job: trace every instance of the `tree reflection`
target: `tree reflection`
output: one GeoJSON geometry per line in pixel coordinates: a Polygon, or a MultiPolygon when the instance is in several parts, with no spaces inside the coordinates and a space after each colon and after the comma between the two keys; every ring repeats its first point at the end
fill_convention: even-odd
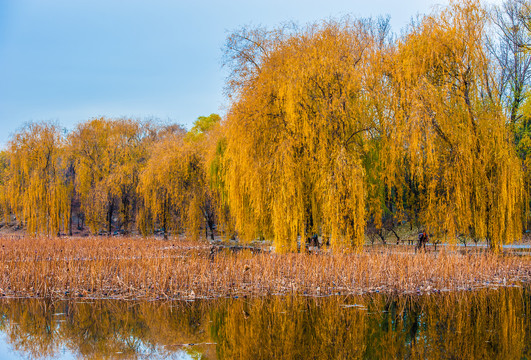
{"type": "Polygon", "coordinates": [[[67,349],[82,358],[115,357],[119,355],[129,358],[152,356],[169,357],[186,351],[191,358],[206,359],[251,358],[255,359],[334,358],[339,359],[354,358],[473,359],[496,358],[526,358],[531,356],[531,292],[529,288],[509,288],[502,289],[414,296],[410,295],[394,296],[377,294],[353,297],[308,298],[304,297],[275,297],[186,302],[131,302],[104,300],[85,302],[49,302],[38,300],[4,300],[0,302],[0,327],[11,347],[30,358],[49,357],[60,357],[62,349],[67,349]]]}

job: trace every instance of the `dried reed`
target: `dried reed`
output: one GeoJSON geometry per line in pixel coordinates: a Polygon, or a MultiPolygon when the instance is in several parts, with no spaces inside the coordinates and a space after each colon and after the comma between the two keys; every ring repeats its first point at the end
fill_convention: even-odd
{"type": "Polygon", "coordinates": [[[140,299],[180,299],[297,293],[310,295],[357,294],[368,292],[418,292],[473,289],[531,282],[531,256],[494,255],[488,252],[461,253],[449,251],[418,253],[390,249],[366,250],[359,254],[279,254],[263,252],[255,254],[247,250],[237,252],[227,251],[212,252],[209,244],[180,240],[165,241],[153,239],[117,238],[30,238],[14,239],[0,238],[0,296],[14,297],[70,298],[74,297],[140,299]]]}

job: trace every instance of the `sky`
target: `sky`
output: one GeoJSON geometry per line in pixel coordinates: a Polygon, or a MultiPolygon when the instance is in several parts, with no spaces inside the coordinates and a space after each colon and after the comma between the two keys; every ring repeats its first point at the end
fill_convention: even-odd
{"type": "Polygon", "coordinates": [[[228,34],[244,25],[274,27],[284,22],[293,21],[301,25],[332,17],[336,18],[347,14],[364,17],[390,14],[393,31],[399,32],[418,14],[429,13],[436,6],[447,4],[447,0],[269,0],[265,1],[235,0],[216,1],[194,0],[0,0],[0,147],[4,147],[11,136],[29,122],[52,121],[70,131],[79,123],[97,117],[128,117],[138,119],[157,119],[190,127],[197,117],[214,113],[224,114],[229,102],[222,93],[227,72],[222,66],[222,48],[228,34]]]}

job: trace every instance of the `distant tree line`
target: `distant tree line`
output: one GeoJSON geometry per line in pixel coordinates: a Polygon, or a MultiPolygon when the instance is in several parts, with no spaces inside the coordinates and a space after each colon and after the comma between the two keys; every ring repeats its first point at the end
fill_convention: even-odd
{"type": "Polygon", "coordinates": [[[213,114],[208,117],[200,117],[189,132],[177,125],[168,126],[128,119],[95,119],[79,124],[72,132],[65,134],[60,127],[51,123],[34,123],[26,126],[12,138],[6,150],[1,153],[1,203],[6,222],[11,222],[13,218],[31,234],[72,234],[74,227],[88,227],[93,234],[139,231],[145,235],[158,231],[165,236],[172,233],[188,231],[196,237],[204,222],[212,234],[214,228],[216,200],[208,184],[206,161],[207,145],[210,141],[210,132],[215,132],[220,125],[220,116],[213,114]]]}
{"type": "Polygon", "coordinates": [[[94,119],[81,124],[67,135],[50,123],[30,124],[13,137],[0,159],[0,199],[6,220],[15,219],[31,233],[71,233],[81,220],[94,233],[137,230],[146,236],[156,231],[165,235],[186,232],[197,238],[202,232],[249,240],[259,238],[272,239],[278,251],[293,251],[309,237],[318,235],[336,249],[361,248],[368,231],[380,232],[406,222],[420,226],[436,238],[452,241],[462,235],[487,241],[494,248],[519,238],[527,225],[531,176],[531,103],[529,99],[531,28],[531,4],[524,0],[509,0],[498,7],[487,8],[477,1],[462,0],[416,20],[401,37],[390,33],[389,18],[329,20],[301,27],[291,25],[272,29],[244,27],[228,36],[224,51],[225,65],[231,70],[226,89],[231,103],[224,120],[215,114],[198,118],[190,132],[179,126],[165,126],[127,119],[94,119]]]}

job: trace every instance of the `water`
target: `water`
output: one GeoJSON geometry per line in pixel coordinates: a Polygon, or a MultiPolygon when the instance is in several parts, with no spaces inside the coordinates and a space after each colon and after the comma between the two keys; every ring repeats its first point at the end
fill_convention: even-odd
{"type": "Polygon", "coordinates": [[[107,300],[76,302],[53,302],[30,299],[5,299],[0,301],[0,359],[43,358],[65,359],[86,358],[244,359],[358,359],[495,359],[531,359],[531,288],[514,288],[487,289],[471,292],[450,292],[417,296],[396,296],[376,294],[362,296],[313,298],[305,297],[278,297],[223,299],[188,302],[131,302],[107,300]]]}

